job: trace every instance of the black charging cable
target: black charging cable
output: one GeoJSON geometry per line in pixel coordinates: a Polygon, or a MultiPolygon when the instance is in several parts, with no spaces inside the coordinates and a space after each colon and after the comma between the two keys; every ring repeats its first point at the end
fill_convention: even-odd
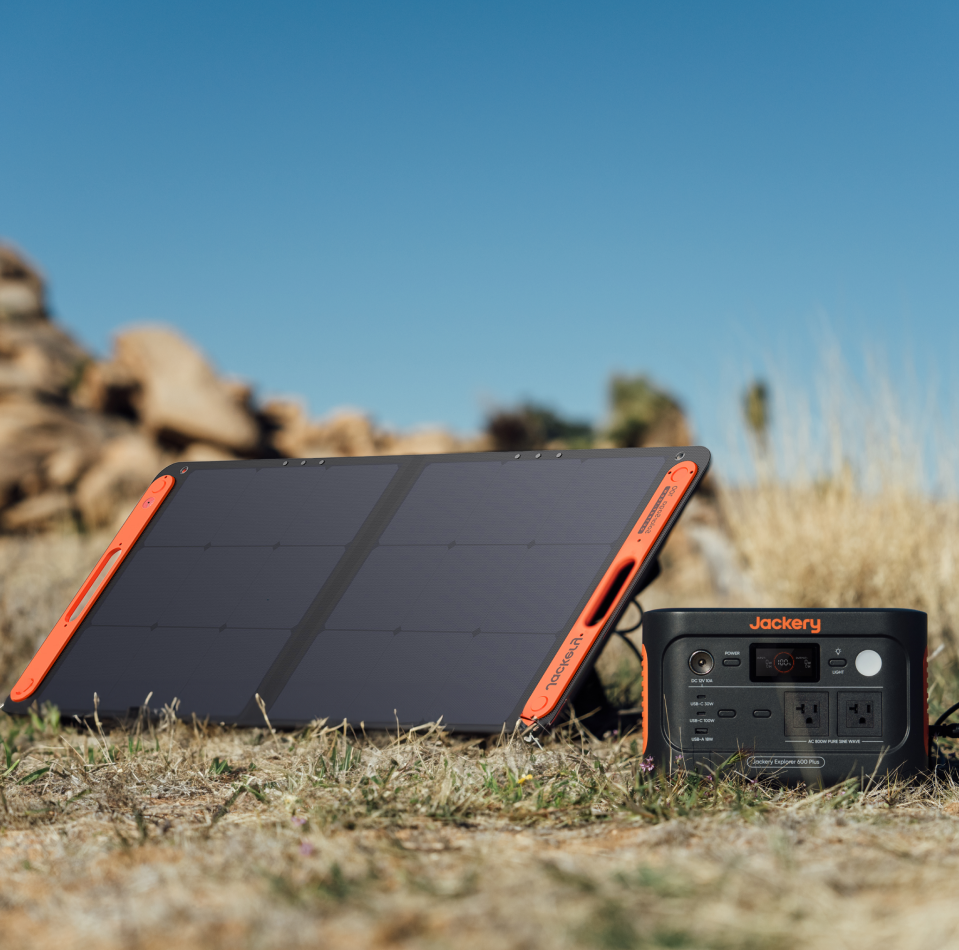
{"type": "Polygon", "coordinates": [[[949,718],[952,714],[959,710],[959,702],[957,702],[942,714],[935,723],[930,728],[930,738],[959,738],[959,723],[945,724],[945,720],[949,718]]]}
{"type": "Polygon", "coordinates": [[[636,674],[628,683],[627,692],[631,693],[636,683],[642,676],[643,658],[640,650],[629,636],[642,628],[644,616],[644,612],[638,598],[633,598],[632,604],[639,610],[639,619],[634,625],[625,630],[615,629],[614,632],[627,647],[631,650],[639,665],[639,669],[636,674]]]}
{"type": "Polygon", "coordinates": [[[959,770],[959,759],[945,752],[940,748],[938,740],[944,738],[959,739],[959,723],[946,723],[947,719],[959,710],[959,701],[946,710],[929,728],[930,746],[930,768],[935,772],[941,775],[948,775],[955,779],[959,770]]]}
{"type": "Polygon", "coordinates": [[[642,627],[644,616],[643,608],[638,599],[634,599],[632,602],[637,608],[639,612],[639,620],[635,625],[627,630],[621,630],[617,629],[614,631],[629,648],[634,654],[638,662],[642,665],[642,656],[640,651],[632,640],[630,639],[629,634],[634,633],[642,627]]]}

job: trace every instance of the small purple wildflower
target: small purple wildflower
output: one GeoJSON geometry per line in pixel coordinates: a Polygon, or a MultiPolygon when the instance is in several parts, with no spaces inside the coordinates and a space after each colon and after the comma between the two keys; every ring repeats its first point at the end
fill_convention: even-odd
{"type": "Polygon", "coordinates": [[[308,841],[303,840],[301,844],[299,850],[301,855],[306,856],[311,856],[314,852],[314,848],[312,844],[308,841]]]}
{"type": "Polygon", "coordinates": [[[704,781],[711,782],[714,780],[714,776],[711,774],[706,773],[703,777],[704,781]]]}
{"type": "Polygon", "coordinates": [[[654,760],[652,756],[647,756],[640,763],[639,767],[642,772],[649,772],[653,771],[654,767],[654,760]]]}
{"type": "Polygon", "coordinates": [[[306,817],[298,816],[293,816],[291,819],[292,823],[297,827],[301,827],[305,825],[307,821],[306,817]]]}

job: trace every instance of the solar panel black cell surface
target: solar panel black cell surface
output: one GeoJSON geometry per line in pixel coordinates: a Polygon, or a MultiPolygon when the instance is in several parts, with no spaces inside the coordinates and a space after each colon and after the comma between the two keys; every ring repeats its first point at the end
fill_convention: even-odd
{"type": "MultiPolygon", "coordinates": [[[[706,449],[575,451],[537,459],[532,453],[316,460],[290,465],[274,460],[170,466],[175,483],[99,595],[27,699],[6,702],[7,712],[23,711],[30,701],[55,702],[64,713],[91,713],[96,692],[101,715],[123,715],[147,702],[153,708],[178,701],[181,714],[234,722],[262,722],[254,696],[260,694],[276,724],[299,724],[321,717],[374,727],[442,720],[453,727],[486,733],[514,724],[536,684],[608,575],[641,517],[676,488],[663,489],[681,451],[687,461],[687,484],[645,555],[650,560],[709,462],[706,449]]],[[[637,564],[619,599],[624,604],[641,571],[637,564]]],[[[601,620],[604,633],[615,623],[616,607],[601,620]]]]}

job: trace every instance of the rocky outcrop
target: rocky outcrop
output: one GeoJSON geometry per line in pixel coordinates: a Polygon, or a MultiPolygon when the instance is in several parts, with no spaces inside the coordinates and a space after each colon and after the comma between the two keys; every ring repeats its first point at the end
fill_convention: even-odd
{"type": "Polygon", "coordinates": [[[23,255],[8,246],[0,246],[0,532],[26,532],[70,525],[92,528],[108,525],[125,513],[157,472],[171,462],[264,457],[321,457],[461,451],[485,447],[485,441],[463,441],[442,430],[426,429],[400,435],[377,427],[368,416],[353,410],[338,410],[324,420],[310,419],[300,402],[274,401],[258,407],[249,385],[219,376],[198,348],[170,327],[154,326],[135,327],[116,334],[112,355],[98,361],[49,316],[43,276],[23,255]]]}
{"type": "Polygon", "coordinates": [[[261,443],[261,432],[250,406],[251,391],[245,386],[230,383],[219,378],[196,347],[170,328],[145,327],[117,335],[114,356],[110,361],[91,366],[86,373],[78,398],[89,408],[100,412],[127,411],[160,443],[179,449],[195,442],[209,442],[241,454],[254,453],[261,443]]]}
{"type": "Polygon", "coordinates": [[[270,402],[264,407],[263,417],[273,429],[272,443],[282,456],[308,458],[373,455],[433,454],[484,450],[490,447],[486,438],[463,440],[440,428],[424,428],[401,434],[377,428],[368,416],[355,410],[342,409],[323,420],[310,420],[299,402],[283,400],[270,402]]]}
{"type": "Polygon", "coordinates": [[[0,318],[7,320],[42,318],[46,316],[46,304],[44,280],[39,271],[16,250],[10,246],[0,245],[0,318]]]}
{"type": "MultiPolygon", "coordinates": [[[[542,406],[530,405],[494,417],[485,436],[467,440],[435,427],[401,433],[385,430],[360,410],[340,409],[321,419],[311,418],[300,401],[285,399],[258,404],[249,385],[219,375],[195,345],[168,326],[143,326],[125,329],[115,336],[113,350],[106,359],[96,359],[50,317],[42,274],[17,251],[0,245],[0,532],[24,532],[72,525],[89,529],[109,526],[126,511],[160,469],[173,462],[265,457],[313,458],[576,446],[687,444],[691,438],[679,403],[644,377],[616,377],[611,386],[612,421],[608,430],[594,431],[588,423],[566,420],[542,406]]],[[[700,499],[713,498],[708,482],[700,490],[700,499]]],[[[726,556],[713,543],[718,561],[726,556]]]]}
{"type": "Polygon", "coordinates": [[[170,461],[147,433],[134,431],[113,439],[106,445],[98,458],[83,474],[76,484],[75,495],[75,508],[85,526],[93,528],[109,524],[114,518],[118,510],[128,507],[127,502],[138,497],[155,477],[157,472],[170,461]]]}
{"type": "Polygon", "coordinates": [[[278,452],[284,457],[327,457],[377,454],[376,434],[370,420],[363,414],[348,410],[342,410],[333,414],[329,419],[320,421],[310,420],[300,402],[283,400],[270,402],[264,408],[264,417],[273,430],[272,441],[278,452]]]}

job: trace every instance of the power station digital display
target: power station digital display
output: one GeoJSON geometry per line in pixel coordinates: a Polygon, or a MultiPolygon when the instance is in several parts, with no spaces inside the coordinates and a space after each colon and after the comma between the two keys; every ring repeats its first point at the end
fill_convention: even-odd
{"type": "Polygon", "coordinates": [[[751,680],[757,682],[815,682],[819,680],[819,645],[814,643],[776,645],[762,644],[751,644],[750,649],[750,664],[751,680]]]}

